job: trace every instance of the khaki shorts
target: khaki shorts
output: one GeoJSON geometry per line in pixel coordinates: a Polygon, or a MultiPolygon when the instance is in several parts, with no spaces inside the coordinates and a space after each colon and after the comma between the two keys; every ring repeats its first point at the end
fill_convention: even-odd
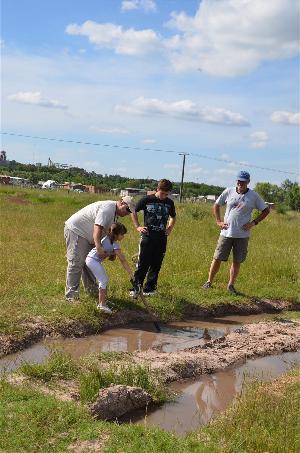
{"type": "Polygon", "coordinates": [[[214,259],[217,259],[223,261],[227,261],[232,248],[233,251],[233,261],[241,263],[245,260],[247,255],[248,245],[249,238],[239,238],[225,237],[220,235],[214,255],[214,259]]]}

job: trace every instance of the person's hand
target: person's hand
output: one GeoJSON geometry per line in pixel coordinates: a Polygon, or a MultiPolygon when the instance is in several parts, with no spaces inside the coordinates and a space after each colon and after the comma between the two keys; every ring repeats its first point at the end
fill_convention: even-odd
{"type": "Polygon", "coordinates": [[[255,226],[255,223],[254,222],[250,222],[245,224],[242,226],[242,228],[243,230],[248,231],[254,226],[255,226]]]}
{"type": "Polygon", "coordinates": [[[144,226],[140,226],[136,228],[139,233],[146,234],[148,233],[148,228],[144,226]]]}
{"type": "Polygon", "coordinates": [[[221,228],[219,229],[226,229],[224,230],[228,229],[228,224],[221,221],[217,221],[217,225],[221,228]]]}
{"type": "Polygon", "coordinates": [[[102,260],[105,260],[103,259],[107,258],[108,254],[102,247],[99,249],[97,249],[97,253],[102,260]]]}
{"type": "Polygon", "coordinates": [[[170,234],[171,234],[172,230],[169,226],[168,228],[166,228],[165,232],[168,237],[170,234]]]}

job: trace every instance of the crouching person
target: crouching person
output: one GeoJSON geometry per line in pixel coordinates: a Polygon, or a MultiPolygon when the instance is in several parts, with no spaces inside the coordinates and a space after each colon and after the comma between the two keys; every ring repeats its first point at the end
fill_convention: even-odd
{"type": "Polygon", "coordinates": [[[99,301],[97,308],[104,313],[111,314],[112,310],[106,305],[107,293],[107,288],[109,279],[102,263],[107,258],[112,261],[117,257],[119,258],[123,267],[132,280],[133,274],[129,265],[124,255],[121,250],[119,243],[124,237],[127,231],[126,227],[121,223],[113,223],[109,229],[108,233],[101,241],[101,246],[104,252],[102,257],[97,252],[96,247],[91,250],[87,256],[86,261],[87,266],[98,281],[99,287],[99,301]]]}

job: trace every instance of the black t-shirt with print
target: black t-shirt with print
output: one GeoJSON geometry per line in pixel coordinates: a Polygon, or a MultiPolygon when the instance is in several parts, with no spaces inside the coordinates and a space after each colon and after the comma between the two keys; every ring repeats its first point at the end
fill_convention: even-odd
{"type": "Polygon", "coordinates": [[[148,229],[149,231],[158,232],[165,232],[168,219],[170,215],[173,219],[176,215],[175,206],[173,200],[168,198],[161,200],[154,195],[149,195],[142,198],[137,202],[136,207],[136,212],[143,210],[144,212],[144,224],[148,229]]]}

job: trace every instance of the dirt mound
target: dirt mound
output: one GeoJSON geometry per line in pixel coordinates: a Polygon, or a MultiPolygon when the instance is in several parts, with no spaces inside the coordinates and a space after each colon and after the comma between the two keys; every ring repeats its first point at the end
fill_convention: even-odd
{"type": "Polygon", "coordinates": [[[112,420],[134,410],[147,406],[152,400],[151,396],[144,390],[142,388],[123,385],[113,385],[108,388],[102,389],[99,392],[97,399],[90,407],[91,413],[99,419],[104,420],[112,420]]]}

